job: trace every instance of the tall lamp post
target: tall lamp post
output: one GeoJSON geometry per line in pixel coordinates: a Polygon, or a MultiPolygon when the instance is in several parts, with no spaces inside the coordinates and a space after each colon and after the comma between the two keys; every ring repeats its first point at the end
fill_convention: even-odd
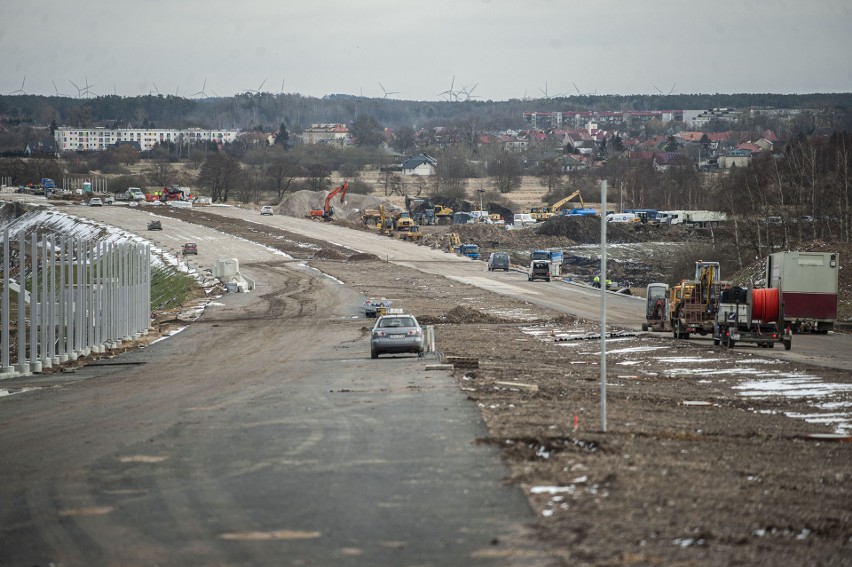
{"type": "Polygon", "coordinates": [[[483,211],[483,201],[482,201],[485,190],[481,188],[476,190],[479,194],[480,202],[480,214],[482,214],[481,211],[483,211]]]}

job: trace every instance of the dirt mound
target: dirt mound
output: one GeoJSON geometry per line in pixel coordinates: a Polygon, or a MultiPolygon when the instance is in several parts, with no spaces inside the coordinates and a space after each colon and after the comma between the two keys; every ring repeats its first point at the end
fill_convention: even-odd
{"type": "MultiPolygon", "coordinates": [[[[393,208],[391,203],[371,195],[366,195],[347,193],[345,203],[341,202],[338,196],[333,199],[331,205],[333,206],[335,219],[359,222],[365,209],[377,209],[380,204],[393,208]]],[[[323,205],[328,192],[302,190],[287,194],[278,206],[278,212],[284,215],[298,217],[305,217],[310,209],[321,209],[323,205]]]]}
{"type": "Polygon", "coordinates": [[[365,253],[356,253],[351,255],[347,259],[347,261],[352,261],[356,262],[365,261],[376,261],[380,259],[376,255],[365,253]]]}
{"type": "Polygon", "coordinates": [[[313,258],[316,259],[339,260],[343,260],[347,258],[346,256],[337,250],[325,248],[322,248],[315,253],[314,252],[313,258]]]}
{"type": "Polygon", "coordinates": [[[479,323],[503,323],[507,320],[494,316],[490,315],[469,307],[457,306],[446,313],[441,315],[435,316],[426,315],[422,316],[418,316],[418,320],[421,324],[425,324],[429,325],[447,323],[456,324],[479,323]]]}
{"type": "MultiPolygon", "coordinates": [[[[613,243],[642,242],[663,240],[668,241],[681,241],[689,239],[691,233],[686,229],[679,226],[668,226],[638,223],[607,223],[607,241],[613,243]]],[[[568,217],[553,217],[535,228],[536,233],[543,236],[552,236],[570,239],[577,244],[591,244],[600,243],[600,217],[566,216],[568,217]]]]}

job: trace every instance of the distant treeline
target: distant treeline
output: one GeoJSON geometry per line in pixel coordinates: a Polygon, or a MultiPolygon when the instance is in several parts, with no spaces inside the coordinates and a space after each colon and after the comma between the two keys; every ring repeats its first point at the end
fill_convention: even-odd
{"type": "Polygon", "coordinates": [[[358,115],[372,115],[383,127],[396,128],[403,126],[425,127],[475,121],[480,130],[526,127],[522,118],[524,112],[539,112],[657,110],[766,107],[775,108],[825,110],[848,114],[852,106],[852,93],[825,93],[790,95],[765,93],[642,95],[617,96],[611,95],[561,97],[557,98],[498,101],[469,100],[465,101],[413,101],[338,95],[316,98],[294,94],[246,93],[230,97],[186,98],[170,95],[124,97],[113,95],[88,98],[30,95],[0,95],[0,122],[11,124],[45,125],[50,124],[84,127],[99,125],[118,127],[183,128],[190,127],[274,131],[281,123],[296,134],[314,123],[352,123],[358,115]]]}

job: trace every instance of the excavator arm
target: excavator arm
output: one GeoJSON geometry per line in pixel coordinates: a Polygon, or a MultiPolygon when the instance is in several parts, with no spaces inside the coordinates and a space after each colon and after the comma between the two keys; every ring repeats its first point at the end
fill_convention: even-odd
{"type": "Polygon", "coordinates": [[[586,207],[581,195],[580,190],[576,190],[576,191],[554,203],[551,207],[552,212],[557,213],[563,205],[572,199],[578,196],[582,208],[586,208],[586,207]]]}

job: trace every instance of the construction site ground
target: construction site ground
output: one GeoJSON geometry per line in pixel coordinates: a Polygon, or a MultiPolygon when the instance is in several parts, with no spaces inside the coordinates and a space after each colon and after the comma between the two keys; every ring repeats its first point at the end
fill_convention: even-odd
{"type": "MultiPolygon", "coordinates": [[[[782,362],[748,347],[731,350],[713,346],[708,338],[679,342],[667,334],[630,333],[607,340],[606,432],[602,426],[599,325],[387,262],[326,242],[310,242],[281,230],[204,213],[162,207],[163,215],[173,215],[279,249],[360,291],[366,297],[384,297],[435,328],[436,348],[445,360],[459,356],[453,375],[461,391],[479,408],[490,434],[470,442],[498,446],[510,469],[506,481],[524,491],[539,520],[534,528],[545,554],[518,560],[526,565],[849,565],[852,554],[852,447],[849,414],[852,403],[852,377],[849,372],[782,362]]],[[[567,242],[565,235],[544,236],[489,227],[460,227],[485,250],[510,249],[516,262],[530,249],[567,242]]],[[[650,238],[623,244],[638,252],[673,245],[650,238]]],[[[443,239],[451,227],[426,227],[424,241],[443,239]]],[[[353,321],[366,336],[372,320],[353,321]]],[[[662,274],[664,264],[647,261],[643,265],[662,274]]],[[[359,221],[339,219],[359,230],[359,221]]],[[[412,360],[412,364],[432,363],[438,360],[412,360]]]]}

